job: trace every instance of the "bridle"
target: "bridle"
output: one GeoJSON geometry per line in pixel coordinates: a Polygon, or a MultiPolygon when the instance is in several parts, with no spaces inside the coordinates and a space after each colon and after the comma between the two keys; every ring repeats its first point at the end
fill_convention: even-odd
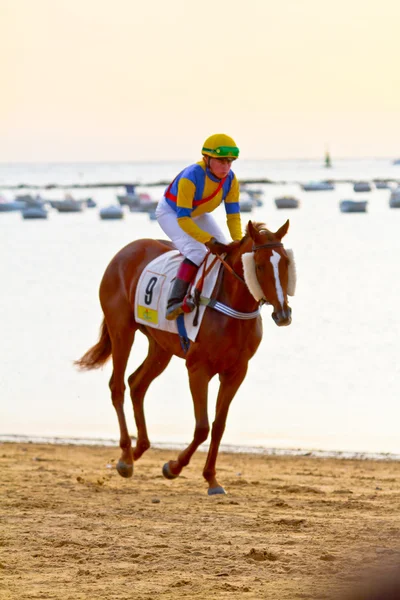
{"type": "MultiPolygon", "coordinates": [[[[206,266],[210,253],[209,252],[204,260],[203,273],[196,285],[194,292],[195,303],[197,307],[193,323],[196,325],[198,324],[200,303],[211,306],[215,309],[229,316],[241,319],[251,319],[258,316],[260,307],[264,304],[269,304],[263,297],[259,302],[259,308],[251,313],[242,313],[225,306],[217,301],[208,299],[205,299],[206,301],[201,302],[201,291],[203,287],[205,277],[215,264],[218,259],[226,269],[244,285],[247,287],[245,280],[229,265],[221,255],[215,255],[209,267],[206,266]]],[[[253,252],[260,249],[267,248],[274,248],[283,247],[282,242],[268,242],[268,243],[257,245],[253,245],[252,250],[253,252]]],[[[222,279],[219,279],[218,288],[221,284],[222,279]]]]}
{"type": "MultiPolygon", "coordinates": [[[[222,256],[217,254],[216,256],[227,270],[233,275],[241,282],[246,286],[245,280],[241,276],[237,274],[234,270],[225,260],[222,256]]],[[[268,242],[268,243],[257,245],[253,245],[252,252],[254,252],[257,250],[265,248],[274,248],[283,247],[283,243],[279,242],[268,242]]]]}
{"type": "Polygon", "coordinates": [[[264,248],[272,248],[283,247],[283,243],[279,242],[269,242],[269,243],[258,245],[256,245],[252,247],[252,251],[253,251],[264,248]]]}

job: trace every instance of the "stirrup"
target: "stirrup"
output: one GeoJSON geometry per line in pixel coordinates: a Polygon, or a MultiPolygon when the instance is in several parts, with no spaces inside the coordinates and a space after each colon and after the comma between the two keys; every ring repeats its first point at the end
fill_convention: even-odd
{"type": "Polygon", "coordinates": [[[175,320],[179,315],[192,312],[195,308],[195,305],[193,299],[189,297],[185,297],[184,300],[171,305],[170,307],[167,307],[166,316],[166,320],[175,320]]]}

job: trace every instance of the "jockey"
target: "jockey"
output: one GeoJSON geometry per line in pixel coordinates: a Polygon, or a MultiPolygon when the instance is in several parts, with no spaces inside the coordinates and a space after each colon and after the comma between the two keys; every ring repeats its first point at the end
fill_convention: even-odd
{"type": "Polygon", "coordinates": [[[222,231],[210,213],[224,201],[227,224],[232,240],[241,240],[242,234],[239,200],[239,183],[231,168],[231,163],[239,157],[239,150],[232,138],[224,134],[214,134],[206,139],[202,148],[202,160],[184,169],[171,183],[157,206],[156,215],[158,222],[163,230],[184,257],[174,281],[167,305],[166,319],[175,320],[180,314],[191,312],[194,308],[193,300],[185,298],[188,289],[208,251],[214,254],[226,253],[228,243],[222,231]]]}

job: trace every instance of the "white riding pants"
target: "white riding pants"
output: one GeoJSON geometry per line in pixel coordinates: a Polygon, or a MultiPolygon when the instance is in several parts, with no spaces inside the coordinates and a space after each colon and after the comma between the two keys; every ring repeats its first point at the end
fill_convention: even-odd
{"type": "MultiPolygon", "coordinates": [[[[176,213],[169,205],[163,196],[158,205],[156,211],[156,216],[159,224],[163,231],[171,240],[182,255],[189,259],[199,267],[207,252],[206,246],[193,238],[185,232],[183,230],[178,223],[176,213]]],[[[211,214],[206,213],[192,219],[198,226],[220,242],[225,244],[229,243],[221,229],[211,214]]]]}

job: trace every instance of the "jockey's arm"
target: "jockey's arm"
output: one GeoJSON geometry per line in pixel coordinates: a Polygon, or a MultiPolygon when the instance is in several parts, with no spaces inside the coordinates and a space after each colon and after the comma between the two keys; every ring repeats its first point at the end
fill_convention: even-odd
{"type": "Polygon", "coordinates": [[[239,184],[235,174],[232,180],[231,187],[225,199],[225,208],[227,216],[227,223],[232,240],[241,240],[243,236],[242,233],[242,229],[239,199],[239,184]]]}
{"type": "Polygon", "coordinates": [[[177,220],[179,225],[183,231],[198,241],[205,244],[207,242],[211,240],[211,235],[200,228],[191,217],[191,215],[193,208],[193,201],[196,189],[194,183],[188,179],[184,178],[181,178],[178,185],[177,206],[177,220]]]}

